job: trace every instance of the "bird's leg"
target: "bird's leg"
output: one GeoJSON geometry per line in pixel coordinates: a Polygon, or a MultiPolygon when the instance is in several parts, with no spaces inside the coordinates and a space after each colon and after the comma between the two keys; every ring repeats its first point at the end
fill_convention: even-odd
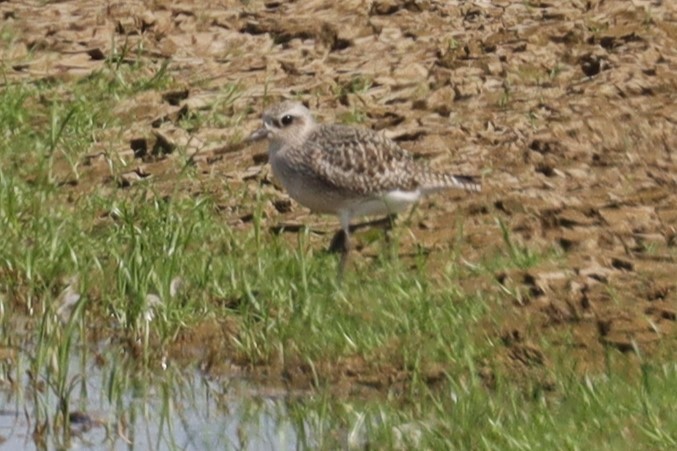
{"type": "Polygon", "coordinates": [[[338,278],[339,282],[342,280],[345,267],[347,263],[349,250],[350,250],[349,235],[349,229],[340,229],[333,237],[329,247],[328,252],[341,254],[338,269],[338,278]]]}
{"type": "MultiPolygon", "coordinates": [[[[349,250],[350,252],[350,221],[351,217],[348,212],[343,212],[340,214],[341,232],[342,237],[341,244],[341,255],[339,263],[338,272],[338,282],[341,283],[346,265],[347,265],[349,250]]],[[[334,240],[332,240],[332,245],[334,244],[334,240]]]]}
{"type": "Polygon", "coordinates": [[[394,229],[396,220],[397,220],[397,213],[389,213],[384,220],[384,230],[386,233],[386,237],[388,237],[389,233],[390,232],[394,229]]]}
{"type": "Polygon", "coordinates": [[[343,278],[344,271],[348,261],[348,257],[350,249],[350,241],[348,232],[344,232],[344,245],[341,253],[338,270],[338,281],[341,282],[343,278]]]}
{"type": "Polygon", "coordinates": [[[395,222],[397,218],[397,213],[389,213],[383,220],[384,224],[383,227],[385,243],[387,247],[390,259],[394,259],[398,252],[397,247],[394,247],[393,232],[395,226],[395,222]]]}
{"type": "Polygon", "coordinates": [[[346,245],[346,232],[342,229],[336,232],[331,241],[328,250],[328,252],[332,253],[336,253],[343,252],[346,245]]]}
{"type": "Polygon", "coordinates": [[[343,270],[347,263],[350,246],[349,239],[351,232],[367,227],[378,227],[383,229],[385,233],[385,240],[388,246],[391,246],[392,240],[390,232],[393,230],[397,215],[393,213],[383,218],[375,220],[352,225],[342,219],[342,228],[335,233],[329,245],[328,252],[333,253],[340,253],[341,257],[339,265],[339,278],[342,277],[343,270]]]}

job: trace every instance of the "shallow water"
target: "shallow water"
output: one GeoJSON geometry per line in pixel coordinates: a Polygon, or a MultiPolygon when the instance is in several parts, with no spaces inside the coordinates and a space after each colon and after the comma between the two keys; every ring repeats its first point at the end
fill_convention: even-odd
{"type": "MultiPolygon", "coordinates": [[[[301,399],[284,392],[259,392],[244,380],[210,380],[195,372],[175,377],[169,384],[166,380],[137,389],[131,389],[109,401],[108,372],[91,364],[87,369],[86,378],[76,382],[78,389],[71,392],[69,422],[70,438],[65,438],[61,427],[48,428],[41,440],[34,438],[38,413],[35,402],[26,398],[26,393],[14,391],[0,391],[0,450],[21,450],[66,448],[71,449],[141,449],[179,449],[190,450],[219,449],[296,449],[313,445],[301,439],[298,430],[306,431],[308,426],[304,421],[294,424],[289,418],[289,403],[301,399]]],[[[50,421],[57,417],[57,399],[45,390],[41,394],[38,402],[45,407],[43,417],[50,421]]]]}

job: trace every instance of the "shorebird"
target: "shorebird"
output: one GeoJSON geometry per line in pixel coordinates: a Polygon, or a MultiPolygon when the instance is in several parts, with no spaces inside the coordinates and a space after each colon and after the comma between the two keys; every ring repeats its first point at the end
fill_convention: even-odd
{"type": "Polygon", "coordinates": [[[433,171],[425,164],[415,161],[409,153],[393,141],[370,129],[345,125],[317,123],[309,110],[301,102],[285,101],[265,110],[262,117],[263,126],[250,135],[250,141],[269,139],[268,155],[274,176],[293,199],[313,212],[336,215],[340,222],[342,237],[340,249],[339,276],[341,280],[350,248],[350,223],[355,218],[365,216],[391,216],[404,210],[425,195],[447,189],[453,188],[474,192],[481,192],[481,185],[474,177],[433,171]]]}

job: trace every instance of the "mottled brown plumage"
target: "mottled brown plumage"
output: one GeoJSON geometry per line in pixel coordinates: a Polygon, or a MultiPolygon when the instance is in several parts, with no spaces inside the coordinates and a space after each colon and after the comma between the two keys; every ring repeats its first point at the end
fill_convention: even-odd
{"type": "Polygon", "coordinates": [[[339,189],[345,189],[363,196],[378,195],[394,190],[412,191],[418,189],[426,191],[448,188],[459,188],[471,191],[480,191],[481,187],[472,177],[451,175],[432,171],[426,165],[416,162],[410,154],[393,141],[369,129],[340,125],[319,125],[307,138],[303,146],[307,162],[313,170],[339,189]]]}

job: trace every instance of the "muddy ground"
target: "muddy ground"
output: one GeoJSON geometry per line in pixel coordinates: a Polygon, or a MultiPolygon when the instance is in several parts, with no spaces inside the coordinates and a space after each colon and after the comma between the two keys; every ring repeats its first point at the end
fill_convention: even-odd
{"type": "MultiPolygon", "coordinates": [[[[104,67],[106,59],[126,48],[123,65],[143,58],[146,70],[157,70],[164,60],[180,88],[165,92],[145,92],[120,103],[115,113],[135,121],[121,136],[101,137],[83,160],[80,182],[63,188],[84,196],[94,185],[123,190],[149,175],[170,187],[178,158],[188,157],[204,177],[204,183],[186,187],[187,194],[210,190],[217,195],[225,180],[234,185],[271,181],[263,146],[248,147],[238,143],[256,127],[264,105],[279,98],[300,97],[325,121],[356,120],[385,133],[438,168],[481,175],[485,189],[482,194],[438,196],[421,205],[401,248],[404,255],[415,245],[429,249],[433,259],[443,260],[461,221],[465,235],[464,260],[475,263],[505,246],[496,218],[506,223],[515,242],[538,252],[560,254],[559,264],[546,258],[530,269],[496,273],[495,280],[468,279],[513,300],[506,317],[497,319],[507,358],[524,367],[543,365],[547,358],[535,343],[540,335],[567,336],[567,346],[575,351],[582,367],[600,368],[606,346],[629,352],[637,346],[650,352],[662,340],[676,340],[677,321],[677,3],[671,1],[535,0],[456,1],[396,0],[358,1],[235,1],[209,2],[157,0],[153,2],[125,1],[0,2],[0,22],[14,34],[12,45],[0,51],[7,71],[5,82],[86,77],[104,67]],[[129,163],[129,171],[115,178],[100,153],[113,150],[129,163]],[[178,119],[215,113],[221,116],[189,130],[178,119]]],[[[325,230],[335,227],[334,219],[311,216],[271,184],[266,185],[276,200],[267,207],[267,226],[305,224],[325,230]]],[[[223,197],[225,221],[236,227],[245,227],[252,205],[237,205],[223,197]]],[[[208,324],[183,337],[204,343],[215,333],[208,324]]],[[[370,379],[365,362],[345,362],[362,369],[343,372],[370,379]]],[[[326,244],[326,236],[317,239],[318,248],[326,244]]]]}

